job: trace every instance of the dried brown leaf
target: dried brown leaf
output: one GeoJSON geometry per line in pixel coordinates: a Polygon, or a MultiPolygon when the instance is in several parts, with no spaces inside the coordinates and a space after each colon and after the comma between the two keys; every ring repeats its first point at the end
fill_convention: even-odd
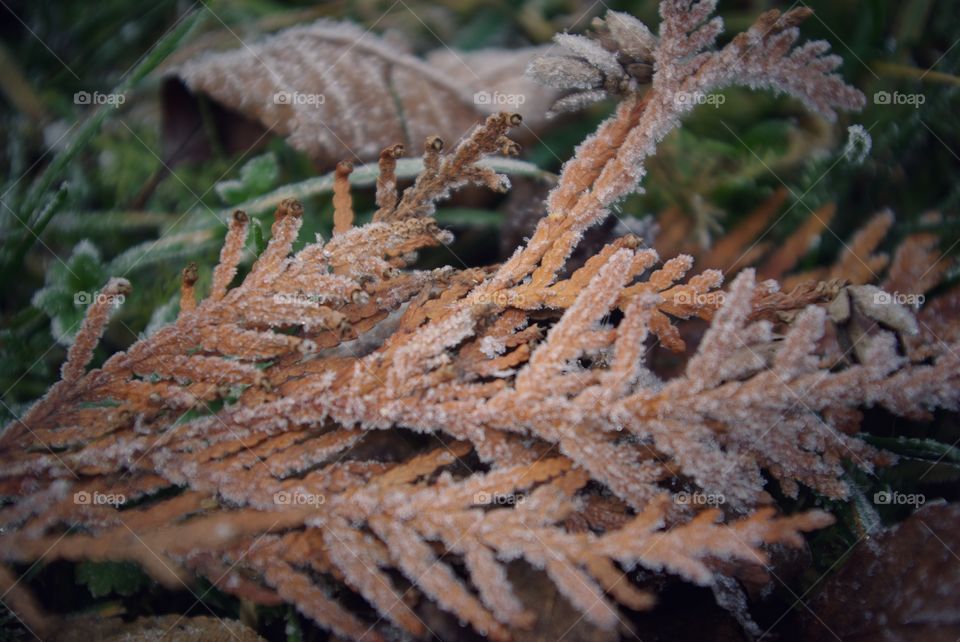
{"type": "Polygon", "coordinates": [[[180,77],[193,92],[205,94],[224,105],[247,116],[288,139],[291,144],[325,165],[344,158],[363,162],[375,160],[382,149],[398,142],[416,150],[425,138],[436,135],[452,143],[462,138],[482,116],[506,110],[529,116],[528,126],[541,127],[545,108],[558,95],[556,90],[545,88],[522,76],[528,60],[539,52],[539,48],[458,53],[443,48],[424,61],[398,49],[373,33],[352,24],[321,20],[308,25],[294,27],[230,51],[210,52],[191,59],[168,71],[180,77]]]}

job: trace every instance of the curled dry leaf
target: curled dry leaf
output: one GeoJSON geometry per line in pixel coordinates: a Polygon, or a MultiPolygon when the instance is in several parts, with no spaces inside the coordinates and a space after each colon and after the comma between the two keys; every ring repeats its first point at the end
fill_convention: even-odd
{"type": "Polygon", "coordinates": [[[960,635],[960,565],[956,553],[960,548],[960,506],[941,504],[924,506],[901,524],[870,536],[856,546],[849,561],[835,574],[826,580],[808,604],[808,612],[802,613],[803,639],[819,642],[838,639],[858,641],[907,642],[918,640],[937,642],[954,642],[960,635]]]}
{"type": "Polygon", "coordinates": [[[287,29],[257,42],[228,51],[207,53],[171,69],[192,91],[210,96],[217,102],[258,121],[263,126],[287,137],[291,144],[317,160],[333,164],[340,159],[374,161],[383,148],[400,142],[415,150],[427,136],[437,135],[451,143],[461,139],[482,117],[503,109],[522,114],[533,128],[544,122],[544,110],[558,95],[557,90],[543,87],[524,77],[525,66],[542,48],[457,53],[445,48],[423,60],[402,51],[376,35],[353,24],[320,20],[308,25],[287,29]]]}

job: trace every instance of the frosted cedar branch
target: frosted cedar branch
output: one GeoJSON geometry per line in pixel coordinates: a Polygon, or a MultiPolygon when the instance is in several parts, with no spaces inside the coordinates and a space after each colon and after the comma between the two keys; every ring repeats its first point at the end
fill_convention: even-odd
{"type": "MultiPolygon", "coordinates": [[[[957,291],[949,292],[918,312],[878,299],[881,288],[907,282],[933,288],[939,275],[929,239],[910,236],[892,260],[872,253],[890,222],[885,214],[853,241],[835,268],[786,292],[744,268],[725,289],[717,269],[694,274],[691,256],[662,259],[636,236],[617,239],[571,273],[564,265],[586,229],[604,219],[623,197],[639,189],[645,159],[695,102],[689,99],[735,84],[786,92],[826,118],[861,107],[865,98],[832,72],[840,62],[822,41],[793,47],[808,9],[769,12],[719,51],[713,47],[723,25],[710,1],[664,0],[658,35],[630,16],[609,11],[592,37],[559,35],[556,52],[531,64],[531,74],[576,92],[559,110],[609,95],[620,99],[615,112],[568,160],[532,237],[502,265],[471,269],[413,270],[417,250],[450,240],[431,215],[437,201],[465,184],[506,191],[508,181],[476,162],[486,155],[518,151],[507,135],[520,117],[496,113],[448,152],[438,137],[425,142],[423,173],[400,193],[394,172],[401,145],[382,152],[373,222],[355,227],[346,162],[336,169],[334,235],[291,253],[304,213],[298,202],[284,201],[277,210],[268,246],[238,280],[250,222],[243,212],[234,213],[206,298],[197,301],[200,267],[185,268],[177,321],[87,370],[111,309],[110,297],[96,297],[62,369],[62,380],[0,435],[2,494],[14,499],[0,510],[0,586],[13,608],[39,632],[53,626],[14,572],[37,560],[133,560],[165,587],[182,590],[204,577],[225,592],[264,606],[289,602],[323,628],[353,640],[431,634],[421,610],[427,600],[496,641],[536,624],[532,606],[517,597],[506,566],[519,559],[542,572],[590,623],[605,628],[627,627],[622,610],[652,609],[656,598],[634,570],[671,574],[720,592],[738,591],[730,573],[766,562],[765,544],[803,545],[802,533],[833,523],[824,511],[779,515],[764,480],[793,497],[803,485],[829,498],[845,498],[844,462],[867,470],[893,460],[857,437],[862,408],[875,407],[917,419],[958,404],[957,291]],[[679,371],[659,372],[645,357],[655,343],[682,356],[699,318],[710,325],[679,371]],[[699,495],[724,499],[719,507],[676,500],[699,495]],[[879,285],[860,266],[888,274],[879,285]]],[[[113,278],[101,292],[120,294],[132,286],[113,278]]]]}

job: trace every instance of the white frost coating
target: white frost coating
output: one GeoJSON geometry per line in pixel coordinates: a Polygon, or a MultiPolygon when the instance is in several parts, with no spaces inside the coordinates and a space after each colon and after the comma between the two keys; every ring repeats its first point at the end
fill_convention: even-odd
{"type": "Polygon", "coordinates": [[[623,74],[623,70],[617,60],[616,55],[608,51],[594,41],[585,37],[571,34],[562,33],[554,36],[554,40],[558,45],[583,57],[586,61],[599,69],[607,76],[613,78],[620,78],[623,74]]]}
{"type": "Polygon", "coordinates": [[[503,354],[506,350],[506,346],[501,338],[494,337],[489,335],[483,337],[480,342],[479,348],[481,353],[489,359],[492,359],[499,355],[503,354]]]}
{"type": "Polygon", "coordinates": [[[848,127],[848,139],[842,153],[845,158],[854,165],[860,165],[870,153],[872,146],[872,138],[862,125],[856,124],[848,127]]]}

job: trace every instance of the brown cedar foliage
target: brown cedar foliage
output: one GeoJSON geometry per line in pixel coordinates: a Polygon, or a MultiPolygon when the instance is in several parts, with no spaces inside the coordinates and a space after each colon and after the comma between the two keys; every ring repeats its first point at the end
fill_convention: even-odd
{"type": "MultiPolygon", "coordinates": [[[[334,236],[290,254],[304,214],[298,202],[286,201],[277,210],[271,241],[241,282],[234,285],[249,223],[242,211],[234,214],[208,297],[196,302],[197,267],[184,270],[180,314],[174,323],[86,372],[110,309],[105,297],[93,304],[63,369],[63,379],[0,436],[2,493],[17,500],[0,511],[0,554],[8,564],[45,560],[134,560],[169,588],[189,587],[199,574],[231,594],[262,604],[291,603],[323,627],[349,638],[380,639],[389,624],[419,637],[430,633],[412,597],[422,595],[494,640],[535,624],[534,613],[514,596],[505,563],[519,558],[544,572],[573,606],[598,627],[628,627],[619,608],[650,609],[655,598],[629,574],[640,567],[729,592],[731,567],[765,565],[764,543],[802,544],[801,533],[833,522],[824,511],[779,516],[764,489],[764,471],[790,496],[803,484],[833,498],[846,497],[842,461],[867,469],[889,460],[856,437],[862,407],[877,406],[911,417],[958,404],[955,293],[915,316],[901,305],[877,305],[857,263],[880,269],[872,253],[882,234],[870,230],[853,242],[829,277],[857,284],[806,282],[787,294],[745,268],[725,291],[717,269],[687,278],[694,260],[683,254],[663,262],[635,236],[615,240],[564,279],[562,268],[585,229],[601,220],[621,197],[639,187],[643,160],[690,106],[676,96],[742,82],[789,91],[823,114],[860,105],[863,97],[830,72],[837,63],[818,42],[790,50],[806,10],[768,14],[719,52],[710,49],[720,28],[709,1],[665,0],[659,39],[650,46],[658,67],[648,87],[623,81],[620,107],[566,166],[533,237],[504,264],[486,269],[411,270],[417,250],[450,240],[431,217],[435,202],[466,183],[506,190],[506,179],[475,163],[486,154],[517,151],[507,134],[520,117],[496,113],[447,154],[435,136],[425,144],[423,173],[401,196],[392,175],[398,147],[381,153],[376,216],[355,228],[344,164],[337,171],[334,236]],[[671,351],[687,348],[677,326],[692,316],[712,322],[680,375],[664,381],[643,358],[654,338],[671,351]],[[347,586],[378,611],[380,619],[350,610],[330,591],[347,586]],[[400,429],[425,433],[431,446],[411,452],[400,429]],[[96,494],[121,494],[132,507],[98,504],[96,494]],[[722,511],[681,498],[722,497],[722,511]]],[[[887,284],[917,283],[934,250],[929,238],[913,238],[894,257],[887,284]]],[[[563,42],[601,71],[612,52],[567,38],[563,42]]],[[[42,616],[18,584],[10,602],[36,626],[42,616]]],[[[734,254],[759,227],[752,227],[718,251],[734,254]]],[[[617,42],[630,43],[635,21],[619,19],[617,42]]],[[[769,269],[784,273],[796,258],[780,254],[769,269]]],[[[130,284],[114,279],[103,293],[121,294],[130,284]]]]}

